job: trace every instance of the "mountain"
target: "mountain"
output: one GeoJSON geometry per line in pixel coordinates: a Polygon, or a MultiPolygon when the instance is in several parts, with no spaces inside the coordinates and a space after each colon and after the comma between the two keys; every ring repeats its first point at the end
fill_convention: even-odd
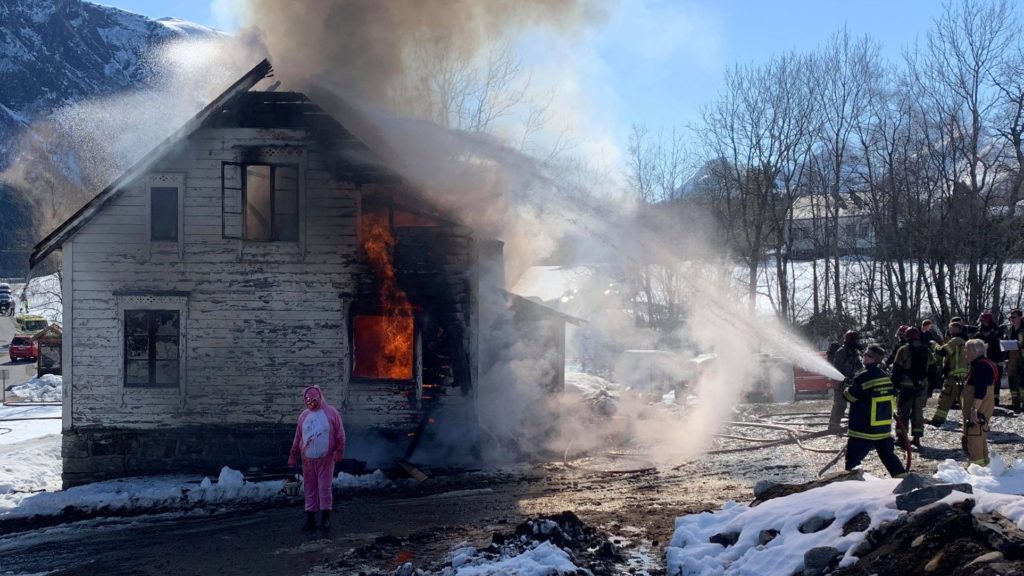
{"type": "MultiPolygon", "coordinates": [[[[221,33],[194,23],[172,18],[153,19],[114,8],[77,0],[1,0],[0,5],[0,163],[0,173],[10,165],[20,136],[35,120],[44,119],[60,107],[80,101],[145,87],[152,77],[152,64],[147,56],[162,44],[176,39],[212,37],[221,33]]],[[[18,191],[0,185],[0,278],[24,273],[27,267],[28,251],[10,252],[30,248],[38,238],[27,232],[32,216],[19,199],[18,191]]]]}

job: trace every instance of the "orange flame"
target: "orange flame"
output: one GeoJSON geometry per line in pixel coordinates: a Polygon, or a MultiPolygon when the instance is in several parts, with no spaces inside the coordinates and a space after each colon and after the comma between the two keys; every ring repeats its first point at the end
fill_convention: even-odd
{"type": "Polygon", "coordinates": [[[406,294],[398,285],[390,254],[395,242],[390,230],[386,212],[369,212],[362,215],[362,243],[372,270],[380,285],[380,307],[382,314],[378,316],[360,316],[355,319],[356,349],[357,353],[355,375],[374,378],[395,379],[409,379],[413,377],[414,336],[413,309],[406,294]]]}

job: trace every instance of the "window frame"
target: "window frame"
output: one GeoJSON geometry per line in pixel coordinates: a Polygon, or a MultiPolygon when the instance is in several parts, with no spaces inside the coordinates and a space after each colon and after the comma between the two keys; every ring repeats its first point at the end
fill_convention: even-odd
{"type": "MultiPolygon", "coordinates": [[[[123,391],[153,391],[177,394],[185,392],[187,385],[187,336],[188,312],[187,293],[178,292],[134,293],[128,292],[124,293],[114,292],[117,300],[118,343],[118,381],[123,391]],[[175,384],[157,385],[153,383],[153,365],[149,366],[149,384],[128,384],[128,339],[126,317],[127,313],[139,311],[156,312],[176,312],[178,316],[177,351],[178,372],[175,384]]],[[[147,361],[151,363],[155,360],[152,351],[147,361]]]]}
{"type": "Polygon", "coordinates": [[[124,377],[123,384],[124,388],[180,388],[181,352],[181,316],[180,311],[171,309],[129,309],[123,311],[124,333],[122,338],[125,349],[123,357],[123,371],[124,377]],[[133,362],[143,362],[130,357],[128,353],[129,337],[138,334],[129,334],[127,318],[131,314],[143,314],[146,321],[147,356],[145,360],[147,368],[147,380],[146,384],[138,383],[129,383],[129,364],[133,362]],[[159,337],[156,333],[154,320],[161,314],[176,314],[177,329],[176,334],[176,355],[173,360],[157,358],[156,347],[159,337]],[[175,362],[177,375],[174,385],[157,383],[157,362],[175,362]]]}
{"type": "Polygon", "coordinates": [[[299,244],[302,237],[302,179],[303,167],[301,162],[275,162],[260,160],[258,161],[222,162],[222,237],[228,239],[236,239],[244,242],[261,244],[278,243],[288,243],[299,244]],[[266,240],[247,237],[248,225],[248,167],[265,166],[269,168],[270,198],[270,238],[266,240]],[[280,227],[277,221],[277,172],[278,168],[289,168],[295,170],[295,183],[294,239],[279,239],[280,227]],[[240,228],[238,237],[228,235],[226,220],[226,190],[238,190],[240,194],[240,228]],[[240,188],[227,187],[223,171],[229,166],[234,166],[239,170],[240,188]]]}
{"type": "Polygon", "coordinates": [[[186,175],[182,173],[163,173],[159,172],[149,174],[144,186],[145,206],[145,240],[148,244],[150,258],[155,253],[167,253],[169,249],[173,249],[179,260],[183,258],[184,234],[184,197],[186,193],[186,175]],[[153,239],[153,193],[156,188],[177,188],[176,209],[176,239],[153,239]]]}

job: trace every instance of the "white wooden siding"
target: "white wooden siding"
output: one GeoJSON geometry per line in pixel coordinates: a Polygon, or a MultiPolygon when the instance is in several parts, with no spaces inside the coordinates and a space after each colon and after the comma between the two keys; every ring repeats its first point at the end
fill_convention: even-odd
{"type": "MultiPolygon", "coordinates": [[[[200,130],[174,155],[159,163],[154,172],[183,174],[181,256],[149,253],[147,184],[145,179],[132,185],[74,236],[74,257],[66,260],[72,295],[69,308],[71,340],[64,366],[73,371],[71,413],[75,426],[143,427],[225,423],[293,422],[301,408],[301,390],[306,386],[319,383],[330,401],[340,406],[347,391],[349,342],[341,294],[354,292],[354,275],[362,271],[356,259],[356,224],[359,190],[354,184],[333,181],[323,164],[323,159],[302,131],[245,129],[200,130]],[[240,147],[309,145],[304,180],[305,244],[245,244],[221,237],[221,161],[237,161],[240,147]],[[116,291],[188,291],[187,335],[183,347],[187,385],[178,390],[125,389],[117,359],[121,357],[116,291]]],[[[384,425],[388,414],[375,416],[384,425]]]]}

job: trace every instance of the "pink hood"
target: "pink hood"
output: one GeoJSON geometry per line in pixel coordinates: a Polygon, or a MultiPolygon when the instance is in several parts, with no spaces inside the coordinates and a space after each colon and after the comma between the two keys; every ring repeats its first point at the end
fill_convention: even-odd
{"type": "MultiPolygon", "coordinates": [[[[324,412],[331,427],[329,442],[328,456],[322,458],[332,457],[335,462],[343,460],[346,444],[346,438],[343,423],[339,412],[329,404],[318,386],[310,386],[303,391],[303,401],[307,393],[313,392],[319,394],[321,400],[319,409],[324,412]]],[[[304,443],[302,436],[303,422],[310,413],[310,409],[305,409],[299,416],[288,462],[290,466],[294,466],[301,453],[301,447],[304,443]]]]}

